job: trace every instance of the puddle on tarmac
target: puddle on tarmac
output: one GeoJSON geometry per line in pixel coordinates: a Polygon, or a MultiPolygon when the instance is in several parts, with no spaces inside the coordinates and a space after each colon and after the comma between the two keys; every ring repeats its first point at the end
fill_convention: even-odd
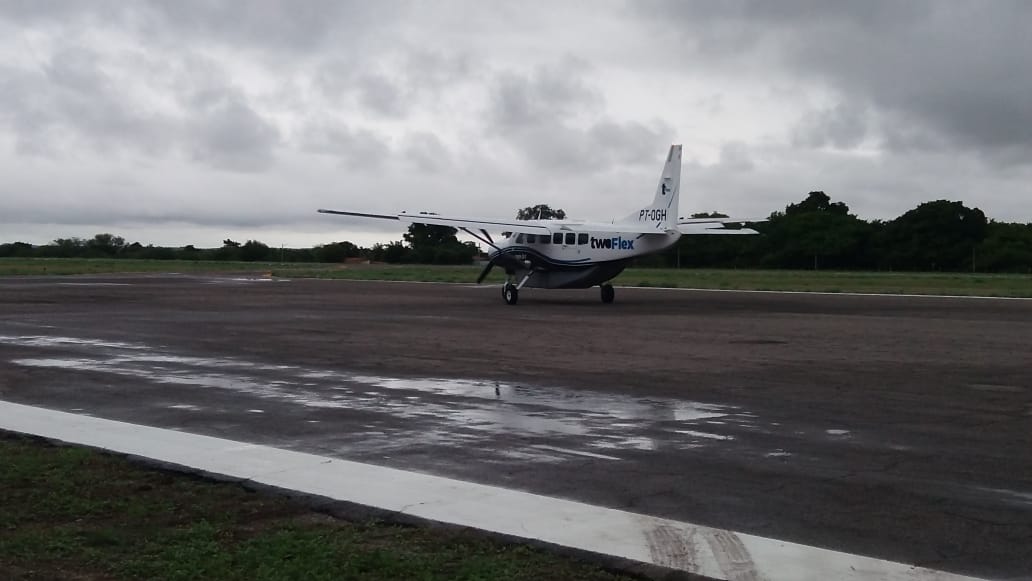
{"type": "MultiPolygon", "coordinates": [[[[152,384],[231,392],[254,399],[242,399],[236,409],[252,414],[276,413],[276,407],[254,406],[260,401],[299,406],[326,413],[338,410],[379,415],[375,429],[334,434],[351,450],[383,451],[431,446],[472,446],[497,437],[510,457],[515,453],[546,462],[579,458],[615,459],[618,454],[735,445],[736,437],[722,432],[755,425],[757,416],[737,407],[676,399],[645,397],[545,386],[531,386],[486,380],[393,378],[287,365],[268,365],[240,359],[186,356],[142,344],[63,337],[29,336],[0,336],[0,343],[46,349],[59,348],[69,356],[20,358],[12,362],[24,366],[99,372],[140,379],[152,384]]],[[[162,406],[185,410],[200,410],[188,403],[162,406]]],[[[190,396],[189,390],[175,393],[180,402],[190,396]]],[[[483,454],[501,446],[481,446],[483,454]]]]}

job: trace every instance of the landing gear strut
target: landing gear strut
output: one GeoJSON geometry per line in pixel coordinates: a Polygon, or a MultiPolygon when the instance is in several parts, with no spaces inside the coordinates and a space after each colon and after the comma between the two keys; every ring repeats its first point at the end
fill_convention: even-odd
{"type": "Polygon", "coordinates": [[[615,296],[615,291],[612,285],[607,283],[605,283],[600,285],[601,297],[602,302],[606,304],[613,303],[615,296]]]}
{"type": "Polygon", "coordinates": [[[506,282],[503,288],[502,294],[505,301],[508,305],[516,305],[518,301],[518,291],[517,286],[510,282],[506,282]]]}

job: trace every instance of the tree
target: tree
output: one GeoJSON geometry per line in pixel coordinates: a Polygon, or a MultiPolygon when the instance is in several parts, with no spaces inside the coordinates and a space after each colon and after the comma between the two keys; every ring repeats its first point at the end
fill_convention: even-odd
{"type": "Polygon", "coordinates": [[[988,224],[988,233],[985,239],[978,245],[976,253],[976,266],[978,270],[991,271],[1004,271],[1028,273],[1032,273],[1032,224],[1010,223],[1003,223],[992,221],[988,224]]]}
{"type": "Polygon", "coordinates": [[[976,208],[966,208],[961,201],[939,200],[923,203],[886,224],[877,241],[881,266],[896,269],[925,270],[971,270],[972,258],[977,246],[985,239],[988,229],[988,222],[983,212],[976,208]]]}
{"type": "Polygon", "coordinates": [[[764,266],[787,268],[813,268],[832,267],[849,268],[858,266],[870,232],[868,224],[849,213],[849,207],[843,202],[832,203],[830,197],[822,191],[813,191],[800,203],[788,205],[784,212],[774,212],[767,223],[757,224],[757,230],[766,235],[767,251],[761,259],[764,266]]]}
{"type": "Polygon", "coordinates": [[[385,246],[381,245],[383,254],[382,261],[390,263],[396,263],[405,262],[410,253],[409,249],[405,247],[401,241],[394,241],[385,246]]]}
{"type": "Polygon", "coordinates": [[[360,256],[361,249],[353,243],[345,241],[318,246],[314,250],[316,261],[329,263],[344,262],[347,258],[360,256]]]}
{"type": "Polygon", "coordinates": [[[263,243],[256,240],[249,240],[239,248],[239,259],[245,261],[265,261],[270,259],[271,251],[270,247],[263,243]]]}
{"type": "Polygon", "coordinates": [[[551,207],[545,204],[540,204],[528,207],[518,210],[516,217],[517,220],[533,220],[537,219],[550,220],[561,220],[566,218],[566,214],[564,210],[560,209],[553,210],[551,207]]]}
{"type": "Polygon", "coordinates": [[[456,237],[457,229],[447,226],[442,226],[429,224],[411,223],[407,231],[403,236],[404,240],[415,250],[434,247],[446,244],[459,242],[456,237]]]}
{"type": "Polygon", "coordinates": [[[27,243],[21,242],[14,242],[12,243],[0,244],[0,256],[7,257],[28,257],[33,255],[33,246],[27,243]]]}
{"type": "Polygon", "coordinates": [[[238,260],[240,253],[240,243],[227,238],[223,243],[222,247],[214,251],[211,257],[215,260],[238,260]]]}
{"type": "Polygon", "coordinates": [[[85,244],[88,254],[111,257],[115,256],[126,248],[126,242],[124,238],[107,233],[95,234],[93,239],[89,240],[85,244]]]}
{"type": "Polygon", "coordinates": [[[54,240],[52,244],[42,249],[41,254],[46,257],[79,257],[84,255],[86,251],[86,241],[76,236],[71,238],[61,238],[54,240]]]}
{"type": "Polygon", "coordinates": [[[830,197],[822,191],[811,191],[805,200],[797,204],[792,204],[786,207],[785,214],[788,215],[821,212],[833,214],[847,215],[849,208],[845,203],[841,202],[831,203],[830,197]]]}
{"type": "Polygon", "coordinates": [[[407,259],[419,263],[434,263],[440,248],[459,244],[456,237],[457,229],[450,227],[430,224],[412,223],[403,237],[411,250],[407,259]]]}

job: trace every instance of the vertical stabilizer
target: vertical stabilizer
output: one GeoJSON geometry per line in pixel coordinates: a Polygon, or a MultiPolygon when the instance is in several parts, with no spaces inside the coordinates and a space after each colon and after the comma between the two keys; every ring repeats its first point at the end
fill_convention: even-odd
{"type": "Polygon", "coordinates": [[[625,223],[633,223],[639,226],[653,227],[658,231],[676,229],[678,218],[679,192],[681,167],[682,145],[671,145],[659,182],[656,188],[652,204],[643,208],[622,220],[625,223]]]}

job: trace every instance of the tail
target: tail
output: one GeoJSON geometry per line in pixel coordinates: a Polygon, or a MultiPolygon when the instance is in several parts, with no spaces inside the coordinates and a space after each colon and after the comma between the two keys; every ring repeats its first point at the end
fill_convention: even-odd
{"type": "Polygon", "coordinates": [[[621,222],[628,222],[637,224],[641,226],[653,226],[658,231],[677,229],[682,150],[682,145],[671,145],[652,204],[625,218],[621,222]]]}

